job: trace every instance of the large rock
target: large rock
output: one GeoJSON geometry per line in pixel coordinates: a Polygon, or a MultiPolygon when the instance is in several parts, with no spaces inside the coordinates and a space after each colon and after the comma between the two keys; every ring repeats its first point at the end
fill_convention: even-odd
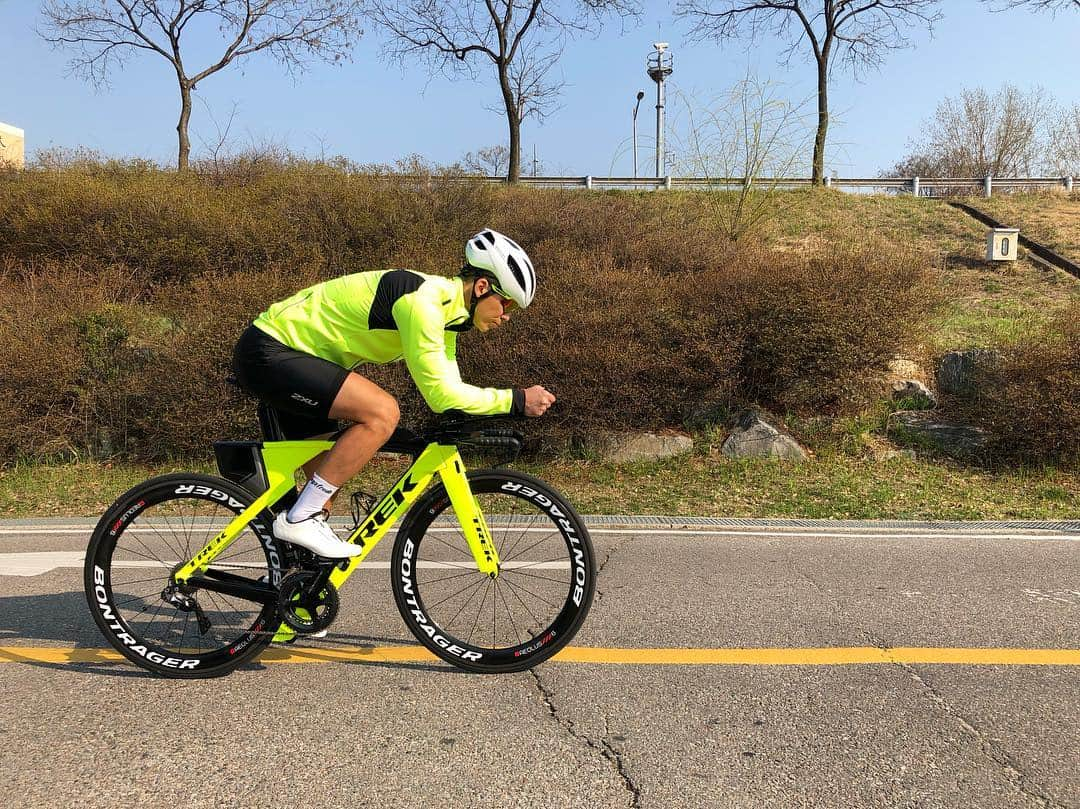
{"type": "Polygon", "coordinates": [[[954,458],[968,458],[978,455],[987,446],[988,436],[984,431],[972,426],[944,421],[934,411],[902,411],[890,415],[887,425],[887,432],[894,441],[911,446],[928,447],[954,458]]]}
{"type": "Polygon", "coordinates": [[[888,371],[891,376],[902,378],[922,378],[923,375],[919,364],[914,361],[899,356],[895,356],[887,365],[888,371]]]}
{"type": "Polygon", "coordinates": [[[758,412],[746,410],[738,419],[732,432],[721,446],[721,452],[726,456],[735,458],[752,457],[772,457],[798,461],[807,459],[807,453],[795,440],[764,420],[758,412]]]}
{"type": "Polygon", "coordinates": [[[942,358],[938,367],[936,376],[938,389],[944,393],[960,396],[970,396],[974,393],[978,378],[981,373],[993,367],[1001,357],[997,352],[987,349],[967,349],[969,350],[947,352],[942,358]]]}
{"type": "Polygon", "coordinates": [[[898,402],[903,402],[908,405],[910,410],[934,410],[937,406],[937,400],[933,393],[921,382],[911,379],[905,379],[892,383],[892,400],[898,402]]]}
{"type": "Polygon", "coordinates": [[[614,440],[605,457],[609,461],[619,463],[646,460],[653,460],[690,453],[693,448],[693,441],[688,435],[670,434],[639,433],[614,440]]]}

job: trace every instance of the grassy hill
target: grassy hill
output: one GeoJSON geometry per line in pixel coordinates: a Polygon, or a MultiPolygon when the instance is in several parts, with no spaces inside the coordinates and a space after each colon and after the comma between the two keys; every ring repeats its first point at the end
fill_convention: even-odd
{"type": "MultiPolygon", "coordinates": [[[[975,346],[1001,349],[1014,376],[986,413],[1053,414],[1064,421],[1063,435],[1080,435],[1080,377],[1070,324],[1080,320],[1080,280],[1027,262],[985,264],[985,226],[939,200],[851,194],[821,189],[784,192],[767,201],[766,215],[736,244],[725,233],[739,201],[736,193],[668,192],[628,193],[500,188],[438,175],[417,180],[347,174],[324,166],[285,166],[235,174],[181,177],[152,169],[111,165],[0,176],[0,457],[0,515],[94,513],[122,486],[156,470],[207,465],[210,438],[253,435],[252,406],[221,385],[231,344],[251,315],[303,285],[347,272],[394,266],[452,275],[458,266],[462,239],[486,224],[516,236],[532,253],[544,284],[537,304],[494,339],[464,338],[461,353],[464,377],[495,385],[516,384],[523,371],[558,391],[561,411],[528,426],[547,448],[527,463],[575,492],[588,510],[742,515],[972,517],[1069,515],[1080,492],[1075,455],[1080,439],[1065,439],[994,468],[963,465],[928,453],[886,460],[887,362],[898,355],[920,362],[928,379],[942,351],[975,346]],[[724,459],[719,453],[727,415],[746,405],[763,405],[781,417],[814,454],[803,467],[724,459]],[[588,440],[604,431],[681,429],[693,431],[697,448],[691,459],[620,467],[600,461],[588,440]]],[[[1077,249],[1079,195],[1032,195],[976,200],[975,205],[1066,254],[1077,249]]],[[[398,369],[373,372],[415,414],[424,408],[398,369]]]]}

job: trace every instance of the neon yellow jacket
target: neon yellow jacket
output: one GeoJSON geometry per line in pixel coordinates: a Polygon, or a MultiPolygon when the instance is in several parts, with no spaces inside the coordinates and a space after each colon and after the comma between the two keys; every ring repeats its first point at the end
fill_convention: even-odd
{"type": "Polygon", "coordinates": [[[463,383],[456,361],[456,333],[471,328],[462,279],[429,275],[407,270],[386,270],[351,274],[312,286],[270,307],[256,318],[253,325],[285,345],[351,369],[362,363],[384,364],[404,359],[414,381],[429,406],[438,413],[453,409],[479,415],[511,413],[524,414],[524,394],[522,390],[482,388],[463,383]]]}

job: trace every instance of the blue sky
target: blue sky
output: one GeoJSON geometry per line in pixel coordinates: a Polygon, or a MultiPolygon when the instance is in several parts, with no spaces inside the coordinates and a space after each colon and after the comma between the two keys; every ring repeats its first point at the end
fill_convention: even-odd
{"type": "MultiPolygon", "coordinates": [[[[380,36],[370,29],[359,41],[351,61],[341,66],[317,64],[293,81],[269,58],[258,57],[211,77],[199,88],[191,129],[194,152],[217,139],[213,115],[223,126],[236,106],[230,138],[238,144],[280,142],[303,154],[340,154],[362,163],[391,162],[414,152],[438,163],[451,163],[470,150],[507,141],[504,117],[485,108],[499,101],[490,70],[477,81],[431,78],[420,64],[402,70],[379,59],[380,36]]],[[[1046,88],[1060,103],[1080,103],[1080,14],[1067,12],[1054,17],[1016,10],[995,15],[975,0],[943,0],[944,15],[931,40],[924,31],[912,30],[913,49],[890,52],[882,70],[855,81],[848,72],[836,72],[829,95],[833,119],[827,169],[843,176],[871,176],[899,159],[939,101],[965,87],[995,88],[1005,82],[1046,88]]],[[[641,175],[653,164],[645,143],[655,127],[655,87],[644,73],[645,60],[657,38],[670,42],[676,63],[668,88],[702,100],[720,93],[752,70],[760,79],[779,84],[792,100],[811,97],[814,87],[812,69],[798,57],[787,68],[777,62],[777,43],[764,39],[751,51],[740,44],[688,44],[685,23],[672,22],[668,3],[648,3],[639,27],[623,31],[612,24],[597,37],[571,41],[559,65],[568,86],[544,126],[528,119],[523,130],[523,170],[528,174],[534,146],[547,174],[630,174],[632,159],[626,147],[636,91],[647,91],[638,117],[641,175]]],[[[165,60],[152,54],[138,54],[99,91],[66,71],[68,54],[53,49],[34,34],[39,5],[29,0],[0,0],[0,121],[25,129],[28,155],[41,148],[85,146],[113,156],[175,161],[178,94],[174,75],[165,60]]],[[[212,32],[192,45],[210,50],[212,32]]]]}

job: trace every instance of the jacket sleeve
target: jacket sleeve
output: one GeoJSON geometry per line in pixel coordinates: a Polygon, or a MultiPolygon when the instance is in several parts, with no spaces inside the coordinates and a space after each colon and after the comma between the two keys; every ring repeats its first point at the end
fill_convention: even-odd
{"type": "Polygon", "coordinates": [[[477,387],[462,382],[456,359],[456,332],[445,332],[443,310],[439,303],[426,297],[422,289],[398,298],[393,307],[392,313],[400,334],[406,364],[414,381],[429,407],[438,414],[454,408],[475,415],[509,414],[524,410],[524,397],[521,391],[477,387]]]}

